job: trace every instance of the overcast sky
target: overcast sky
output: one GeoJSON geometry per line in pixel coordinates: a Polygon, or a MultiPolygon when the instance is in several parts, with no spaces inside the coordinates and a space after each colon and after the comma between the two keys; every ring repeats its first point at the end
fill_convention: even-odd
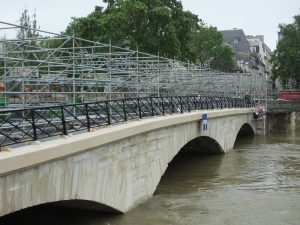
{"type": "MultiPolygon", "coordinates": [[[[219,30],[223,30],[235,28],[243,29],[246,35],[256,35],[260,34],[265,36],[265,43],[273,50],[276,45],[278,26],[279,23],[293,23],[293,15],[300,14],[300,0],[253,0],[249,1],[241,0],[181,0],[185,10],[188,10],[199,16],[206,24],[216,26],[219,30]]],[[[80,17],[88,15],[94,8],[95,5],[104,5],[101,0],[53,0],[49,1],[37,0],[7,0],[0,6],[0,21],[2,21],[16,24],[25,6],[32,15],[36,9],[37,19],[40,29],[57,33],[64,30],[71,20],[71,17],[80,17]]],[[[0,37],[2,37],[4,31],[0,31],[0,37]]],[[[7,34],[6,30],[7,38],[13,34],[7,34]]]]}

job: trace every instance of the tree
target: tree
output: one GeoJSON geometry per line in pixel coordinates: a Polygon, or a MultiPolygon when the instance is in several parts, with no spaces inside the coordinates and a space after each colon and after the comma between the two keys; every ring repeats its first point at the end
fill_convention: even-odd
{"type": "Polygon", "coordinates": [[[17,38],[20,39],[26,39],[33,38],[38,36],[37,30],[38,28],[37,26],[36,13],[34,12],[32,20],[27,9],[24,9],[19,20],[20,29],[18,30],[17,34],[17,38]]]}
{"type": "Polygon", "coordinates": [[[193,41],[190,43],[193,45],[193,49],[195,56],[197,64],[203,65],[209,63],[211,68],[221,70],[221,71],[232,72],[233,70],[234,64],[230,47],[222,44],[222,33],[218,32],[216,27],[208,26],[210,27],[206,27],[203,23],[195,33],[194,32],[193,41]]]}
{"type": "Polygon", "coordinates": [[[177,0],[115,0],[104,0],[109,6],[104,10],[100,7],[96,7],[94,11],[86,17],[80,18],[74,18],[67,28],[66,33],[70,35],[74,31],[75,35],[83,38],[107,43],[110,39],[114,45],[121,45],[127,36],[131,42],[131,46],[134,50],[138,46],[139,50],[147,52],[151,54],[160,54],[160,56],[182,59],[192,59],[192,51],[189,43],[192,37],[192,33],[198,26],[198,17],[190,12],[184,11],[181,2],[177,0]]]}
{"type": "Polygon", "coordinates": [[[113,45],[122,46],[125,38],[130,40],[132,50],[137,48],[141,51],[170,58],[175,58],[180,60],[201,63],[213,58],[216,60],[212,65],[218,68],[230,71],[230,63],[231,57],[230,50],[226,47],[222,46],[222,36],[215,27],[206,27],[202,21],[197,16],[188,11],[184,11],[181,1],[177,0],[103,0],[107,5],[107,9],[97,6],[87,17],[77,18],[72,18],[72,21],[64,32],[69,35],[73,35],[90,40],[106,43],[110,40],[113,45]],[[227,63],[225,67],[219,64],[226,61],[227,63]],[[226,57],[222,62],[222,57],[226,57]]]}
{"type": "Polygon", "coordinates": [[[103,0],[104,3],[107,3],[108,6],[107,7],[109,8],[116,4],[117,0],[103,0]]]}
{"type": "Polygon", "coordinates": [[[94,11],[86,17],[77,18],[73,17],[71,22],[66,29],[65,33],[72,36],[74,31],[75,36],[83,38],[89,40],[103,42],[108,41],[104,39],[105,35],[105,23],[107,23],[104,18],[105,16],[103,12],[103,8],[98,6],[96,6],[94,11]]]}
{"type": "Polygon", "coordinates": [[[221,71],[228,72],[233,72],[234,70],[234,64],[232,50],[229,46],[222,44],[220,45],[219,45],[213,50],[215,50],[213,54],[214,55],[211,63],[211,68],[221,71]]]}
{"type": "Polygon", "coordinates": [[[279,32],[282,37],[282,40],[280,40],[274,53],[272,57],[273,69],[272,68],[273,75],[273,79],[279,78],[280,81],[284,84],[290,84],[290,87],[295,88],[300,88],[300,15],[296,15],[294,18],[294,23],[286,25],[282,24],[279,25],[279,32]]]}

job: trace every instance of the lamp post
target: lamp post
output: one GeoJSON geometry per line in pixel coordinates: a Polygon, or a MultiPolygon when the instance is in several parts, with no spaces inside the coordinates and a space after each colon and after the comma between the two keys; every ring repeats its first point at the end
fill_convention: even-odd
{"type": "MultiPolygon", "coordinates": [[[[127,72],[125,73],[129,73],[128,57],[128,52],[130,49],[131,42],[130,41],[128,38],[129,37],[126,37],[123,42],[123,45],[125,49],[127,52],[124,54],[126,54],[125,57],[126,55],[125,61],[126,59],[125,64],[126,70],[127,72]]],[[[123,97],[125,98],[125,93],[123,97]]]]}
{"type": "Polygon", "coordinates": [[[123,42],[123,45],[126,51],[127,49],[127,51],[130,50],[131,43],[129,39],[128,38],[127,36],[123,42]]]}

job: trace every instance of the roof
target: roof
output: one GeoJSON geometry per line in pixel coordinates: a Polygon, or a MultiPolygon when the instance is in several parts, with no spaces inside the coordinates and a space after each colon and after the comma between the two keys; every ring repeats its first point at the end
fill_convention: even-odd
{"type": "Polygon", "coordinates": [[[232,30],[226,30],[220,31],[222,35],[223,39],[223,42],[229,44],[233,47],[233,51],[237,60],[240,60],[249,61],[250,59],[251,50],[250,52],[250,46],[249,42],[248,42],[243,30],[241,29],[234,29],[232,30]]]}

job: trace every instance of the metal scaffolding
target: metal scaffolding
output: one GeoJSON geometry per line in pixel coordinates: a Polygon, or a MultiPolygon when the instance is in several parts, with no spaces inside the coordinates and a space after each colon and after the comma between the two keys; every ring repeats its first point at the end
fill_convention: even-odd
{"type": "MultiPolygon", "coordinates": [[[[105,44],[82,39],[74,36],[69,36],[38,30],[39,36],[27,39],[0,39],[0,103],[3,108],[21,108],[96,101],[135,97],[183,95],[202,95],[234,97],[242,97],[249,94],[253,98],[263,98],[267,93],[267,87],[268,83],[264,76],[260,75],[237,73],[225,73],[213,70],[204,69],[199,66],[153,55],[134,50],[126,49],[109,44],[105,44]]],[[[29,29],[0,21],[0,38],[7,29],[29,29]]]]}

